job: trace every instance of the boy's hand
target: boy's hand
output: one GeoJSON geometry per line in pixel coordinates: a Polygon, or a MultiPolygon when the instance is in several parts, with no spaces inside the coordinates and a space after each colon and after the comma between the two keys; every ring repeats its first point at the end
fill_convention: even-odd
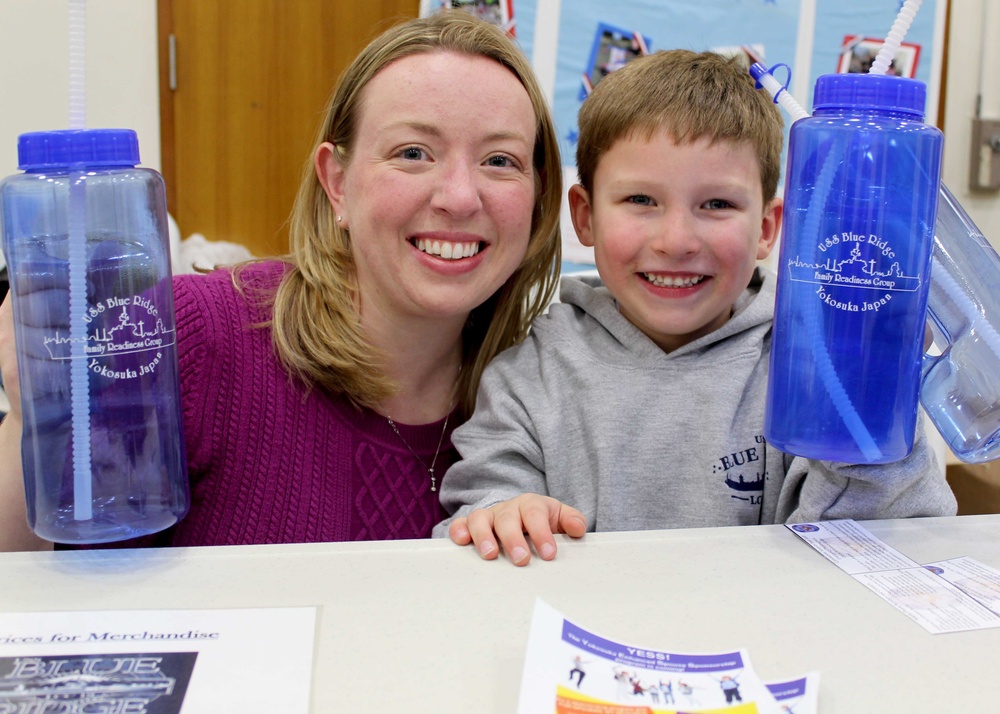
{"type": "Polygon", "coordinates": [[[518,566],[526,565],[531,557],[525,534],[529,536],[533,545],[543,560],[552,560],[557,553],[553,533],[564,533],[576,538],[582,537],[586,531],[586,520],[581,512],[553,498],[536,494],[524,494],[515,498],[495,505],[487,509],[477,509],[471,512],[468,517],[456,519],[449,528],[449,535],[452,541],[459,545],[474,543],[482,558],[490,560],[497,558],[500,550],[497,544],[497,538],[512,562],[518,566]]]}

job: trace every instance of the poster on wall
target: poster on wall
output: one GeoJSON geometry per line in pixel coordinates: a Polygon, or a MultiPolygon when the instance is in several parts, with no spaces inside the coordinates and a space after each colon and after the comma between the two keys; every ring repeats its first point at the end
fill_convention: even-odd
{"type": "MultiPolygon", "coordinates": [[[[462,5],[471,10],[499,4],[517,40],[531,60],[552,106],[567,185],[575,180],[576,116],[590,89],[605,75],[644,53],[673,48],[719,51],[728,54],[745,51],[748,60],[759,61],[769,68],[782,65],[779,78],[802,106],[811,111],[813,85],[821,74],[867,71],[903,6],[903,0],[615,0],[501,0],[458,3],[445,0],[422,0],[421,14],[433,13],[445,5],[462,5]]],[[[927,122],[936,123],[943,43],[946,0],[923,0],[888,71],[925,82],[928,86],[927,122]]],[[[579,246],[564,210],[564,252],[572,262],[588,262],[590,253],[579,246]]]]}
{"type": "Polygon", "coordinates": [[[446,9],[458,9],[497,25],[504,29],[512,36],[516,36],[516,24],[513,11],[514,0],[421,0],[420,11],[420,16],[424,17],[446,9]]]}

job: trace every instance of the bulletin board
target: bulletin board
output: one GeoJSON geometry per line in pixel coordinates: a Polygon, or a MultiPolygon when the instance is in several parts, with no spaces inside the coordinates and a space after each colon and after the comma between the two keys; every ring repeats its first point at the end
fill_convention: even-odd
{"type": "MultiPolygon", "coordinates": [[[[674,48],[730,52],[745,51],[768,67],[783,63],[790,69],[774,73],[782,82],[790,71],[789,91],[802,106],[811,111],[813,86],[820,75],[848,71],[865,72],[900,11],[903,0],[614,0],[461,0],[422,0],[421,15],[437,11],[441,6],[455,5],[484,16],[493,11],[527,53],[550,100],[559,137],[562,161],[568,181],[575,181],[576,116],[589,88],[609,72],[641,53],[674,48]]],[[[923,81],[928,87],[926,122],[936,123],[943,62],[946,0],[923,0],[889,71],[923,81]]],[[[576,241],[563,239],[569,249],[576,241]]],[[[786,146],[789,121],[786,116],[786,146]]]]}

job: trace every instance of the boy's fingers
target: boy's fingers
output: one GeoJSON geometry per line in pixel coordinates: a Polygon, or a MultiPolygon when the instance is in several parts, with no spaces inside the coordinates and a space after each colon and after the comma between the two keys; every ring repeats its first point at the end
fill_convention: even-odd
{"type": "Polygon", "coordinates": [[[558,517],[558,529],[562,532],[575,538],[582,537],[586,532],[586,519],[579,510],[569,506],[563,505],[558,517]]]}
{"type": "Polygon", "coordinates": [[[494,515],[492,509],[476,509],[471,512],[466,520],[466,525],[472,541],[482,558],[491,560],[496,558],[500,553],[494,535],[493,529],[494,515]]]}
{"type": "Polygon", "coordinates": [[[467,525],[467,519],[464,517],[459,517],[453,521],[449,528],[449,537],[456,545],[467,545],[473,541],[467,525]]]}
{"type": "Polygon", "coordinates": [[[528,534],[535,549],[543,560],[551,560],[557,555],[552,523],[557,520],[556,513],[560,506],[559,502],[542,496],[523,500],[521,507],[521,518],[524,529],[528,534]]]}
{"type": "Polygon", "coordinates": [[[525,526],[522,520],[521,510],[518,503],[518,499],[493,506],[494,518],[493,529],[509,559],[516,565],[521,566],[526,565],[530,559],[530,549],[524,535],[525,526]]]}

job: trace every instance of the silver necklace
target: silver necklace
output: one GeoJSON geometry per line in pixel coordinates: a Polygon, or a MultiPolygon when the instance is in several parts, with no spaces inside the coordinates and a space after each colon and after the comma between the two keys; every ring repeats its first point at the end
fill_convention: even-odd
{"type": "Polygon", "coordinates": [[[429,468],[425,463],[416,453],[409,444],[402,436],[396,425],[390,416],[386,415],[387,420],[391,428],[410,452],[428,471],[431,481],[431,492],[436,492],[436,479],[434,470],[447,428],[450,412],[445,419],[438,445],[429,468]]]}

